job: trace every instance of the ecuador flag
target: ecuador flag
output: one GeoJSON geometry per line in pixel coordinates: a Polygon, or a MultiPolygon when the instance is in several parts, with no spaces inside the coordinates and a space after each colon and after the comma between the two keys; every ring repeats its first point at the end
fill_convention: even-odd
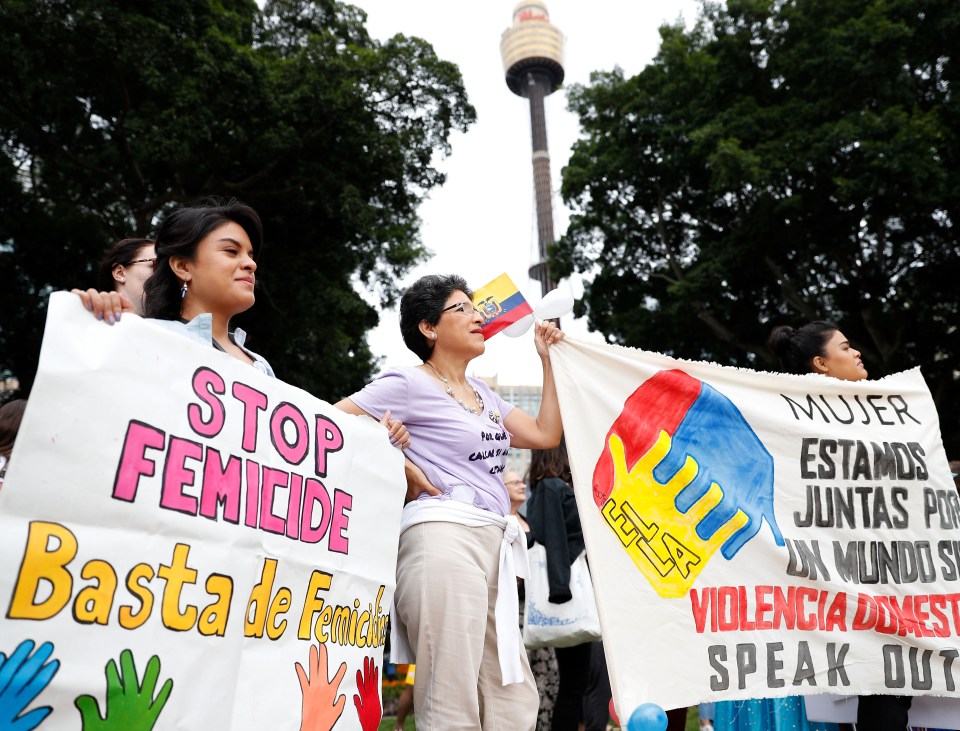
{"type": "Polygon", "coordinates": [[[494,335],[532,312],[531,307],[507,274],[504,273],[474,292],[474,307],[484,316],[484,323],[482,327],[484,338],[488,339],[494,335]]]}

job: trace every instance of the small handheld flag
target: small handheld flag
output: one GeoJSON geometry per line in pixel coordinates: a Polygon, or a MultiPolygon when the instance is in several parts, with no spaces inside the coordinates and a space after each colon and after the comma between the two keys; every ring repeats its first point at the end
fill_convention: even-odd
{"type": "Polygon", "coordinates": [[[528,315],[532,314],[532,308],[508,275],[504,273],[474,292],[474,306],[484,317],[482,328],[484,339],[486,340],[528,315]]]}

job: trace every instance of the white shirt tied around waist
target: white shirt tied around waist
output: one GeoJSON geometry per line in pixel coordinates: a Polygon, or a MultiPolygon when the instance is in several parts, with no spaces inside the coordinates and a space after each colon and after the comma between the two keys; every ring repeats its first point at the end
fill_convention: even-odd
{"type": "MultiPolygon", "coordinates": [[[[526,537],[514,515],[504,517],[456,500],[438,501],[413,501],[403,508],[400,534],[412,526],[427,522],[449,522],[471,527],[494,525],[502,529],[504,533],[500,548],[498,590],[495,612],[498,656],[504,686],[524,681],[520,655],[522,640],[517,621],[519,606],[516,583],[517,577],[527,579],[528,571],[526,537]]],[[[405,626],[396,614],[395,601],[391,609],[391,659],[396,663],[415,663],[415,653],[409,642],[405,626]]]]}

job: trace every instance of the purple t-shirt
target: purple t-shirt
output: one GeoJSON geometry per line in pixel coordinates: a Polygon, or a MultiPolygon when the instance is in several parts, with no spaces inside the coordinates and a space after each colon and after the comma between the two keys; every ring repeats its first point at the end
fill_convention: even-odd
{"type": "Polygon", "coordinates": [[[405,451],[406,456],[423,470],[429,481],[443,493],[441,498],[422,494],[419,499],[455,499],[504,516],[510,512],[510,502],[502,477],[511,438],[502,423],[513,407],[476,378],[467,380],[481,395],[484,405],[482,414],[470,413],[446,393],[435,378],[415,367],[387,370],[361,390],[348,398],[363,410],[378,419],[389,409],[393,418],[401,419],[410,434],[410,445],[405,451]]]}

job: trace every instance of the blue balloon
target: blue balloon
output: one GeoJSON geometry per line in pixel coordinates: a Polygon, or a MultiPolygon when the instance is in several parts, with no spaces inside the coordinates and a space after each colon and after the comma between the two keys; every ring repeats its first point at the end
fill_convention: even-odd
{"type": "Polygon", "coordinates": [[[630,717],[627,723],[627,727],[628,731],[665,731],[667,727],[668,721],[666,713],[659,705],[652,703],[644,703],[635,708],[630,717]]]}

